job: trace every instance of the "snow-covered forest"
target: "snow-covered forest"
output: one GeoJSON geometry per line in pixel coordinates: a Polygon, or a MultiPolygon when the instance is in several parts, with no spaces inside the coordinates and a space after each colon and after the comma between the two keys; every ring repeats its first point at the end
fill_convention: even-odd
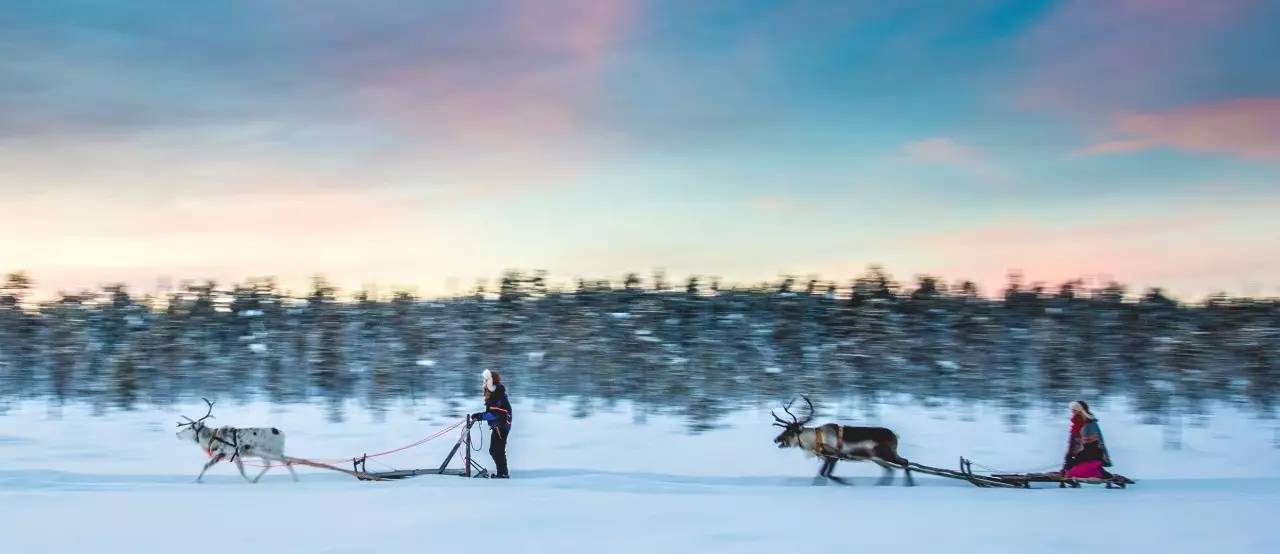
{"type": "Polygon", "coordinates": [[[980,296],[972,282],[949,285],[929,276],[903,286],[875,267],[851,282],[788,279],[766,285],[733,288],[695,278],[673,286],[661,276],[626,275],[621,282],[583,280],[567,291],[549,285],[544,273],[502,275],[495,291],[479,286],[467,296],[425,300],[403,291],[382,298],[359,292],[343,295],[320,277],[306,295],[289,295],[268,278],[222,288],[214,283],[186,283],[170,294],[138,296],[118,285],[38,303],[28,297],[34,281],[23,273],[9,274],[0,293],[0,411],[11,400],[35,398],[87,403],[101,409],[170,404],[191,397],[214,396],[279,402],[330,401],[334,420],[343,418],[343,400],[356,399],[375,413],[396,399],[445,397],[476,392],[481,367],[502,370],[515,394],[530,398],[626,401],[656,411],[683,414],[694,431],[714,424],[729,408],[773,402],[797,393],[872,401],[887,394],[907,394],[925,404],[950,400],[991,402],[1003,408],[1013,428],[1026,407],[1080,397],[1124,396],[1153,423],[1170,414],[1203,414],[1214,400],[1246,405],[1261,415],[1274,415],[1280,385],[1280,300],[1218,297],[1179,303],[1156,290],[1134,293],[1115,283],[1093,289],[1076,280],[1053,288],[1020,284],[1015,277],[997,298],[980,296]]]}

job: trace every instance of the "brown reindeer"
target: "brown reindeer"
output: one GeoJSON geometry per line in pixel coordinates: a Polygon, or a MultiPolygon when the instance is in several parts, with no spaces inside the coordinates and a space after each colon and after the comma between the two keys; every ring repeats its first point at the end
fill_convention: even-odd
{"type": "Polygon", "coordinates": [[[803,421],[789,410],[795,399],[783,406],[784,412],[791,417],[791,421],[784,420],[771,411],[775,421],[773,425],[784,429],[774,440],[779,448],[798,447],[824,460],[818,475],[819,479],[826,478],[841,484],[851,484],[845,480],[831,475],[838,460],[861,461],[871,460],[885,469],[885,475],[879,484],[888,484],[892,482],[895,467],[903,470],[905,474],[905,485],[914,486],[908,460],[897,454],[898,437],[892,430],[882,427],[867,427],[843,426],[836,423],[829,423],[815,427],[804,427],[814,417],[813,403],[806,397],[802,396],[808,407],[808,412],[803,421]]]}

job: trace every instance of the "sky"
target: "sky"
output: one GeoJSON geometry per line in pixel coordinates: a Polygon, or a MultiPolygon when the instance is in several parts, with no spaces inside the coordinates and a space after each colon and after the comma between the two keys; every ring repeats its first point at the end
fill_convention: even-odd
{"type": "Polygon", "coordinates": [[[862,2],[553,0],[536,2],[416,1],[105,2],[15,0],[0,10],[0,271],[27,270],[44,294],[120,282],[145,293],[188,278],[232,282],[269,274],[300,290],[312,274],[324,274],[343,290],[409,288],[425,295],[461,293],[507,269],[546,270],[559,282],[662,270],[674,279],[696,274],[744,284],[793,275],[846,282],[876,263],[908,285],[920,274],[977,281],[985,294],[998,294],[1011,270],[1052,287],[1067,279],[1120,280],[1135,290],[1157,285],[1191,301],[1212,292],[1280,296],[1280,97],[1280,2],[1167,0],[862,2]]]}

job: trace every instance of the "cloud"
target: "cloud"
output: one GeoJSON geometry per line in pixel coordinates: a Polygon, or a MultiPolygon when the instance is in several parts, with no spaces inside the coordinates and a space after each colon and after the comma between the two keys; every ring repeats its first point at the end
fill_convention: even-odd
{"type": "MultiPolygon", "coordinates": [[[[23,165],[67,152],[107,159],[97,153],[124,149],[128,160],[172,153],[155,164],[136,164],[125,177],[140,183],[169,168],[203,165],[218,155],[228,160],[260,159],[301,174],[336,165],[352,167],[350,183],[376,183],[380,179],[418,182],[484,196],[497,189],[516,190],[571,183],[600,156],[610,134],[596,107],[605,90],[605,68],[637,12],[626,0],[471,3],[408,3],[377,0],[355,6],[289,2],[240,6],[160,3],[108,12],[88,10],[58,14],[19,8],[5,18],[0,47],[11,55],[0,58],[0,166],[8,159],[23,165]]],[[[105,164],[60,164],[72,180],[100,183],[104,167],[120,167],[123,161],[108,159],[105,164]]]]}
{"type": "Polygon", "coordinates": [[[154,290],[156,277],[211,278],[225,283],[252,275],[278,275],[290,287],[305,287],[307,276],[319,272],[337,278],[348,291],[367,279],[385,283],[437,285],[449,270],[475,271],[478,267],[495,274],[502,267],[489,259],[504,251],[496,241],[483,237],[503,224],[491,217],[441,208],[429,197],[416,192],[367,194],[363,192],[276,185],[270,189],[217,191],[174,197],[131,198],[129,202],[73,191],[50,190],[11,203],[18,216],[0,219],[0,235],[33,237],[23,241],[0,241],[0,258],[37,275],[45,294],[60,288],[71,289],[119,280],[140,291],[154,290]]]}
{"type": "Polygon", "coordinates": [[[1134,287],[1163,286],[1183,295],[1201,295],[1215,287],[1231,289],[1247,280],[1271,285],[1280,282],[1280,263],[1268,254],[1280,247],[1280,235],[1268,232],[1274,210],[1280,206],[1276,198],[1220,194],[1215,197],[1199,197],[1174,201],[1145,212],[1071,218],[1069,223],[1012,216],[994,218],[982,224],[945,232],[930,231],[903,241],[899,248],[913,253],[924,269],[953,279],[972,278],[991,294],[1003,288],[1007,271],[1023,272],[1027,282],[1043,281],[1051,287],[1069,279],[1095,277],[1102,280],[1114,279],[1134,287]]]}
{"type": "Polygon", "coordinates": [[[993,183],[1002,183],[1008,180],[1008,174],[1001,168],[996,166],[982,150],[966,145],[948,137],[935,137],[905,144],[901,150],[908,160],[921,163],[950,166],[960,168],[980,178],[993,183]]]}
{"type": "Polygon", "coordinates": [[[1257,7],[1266,4],[1249,0],[1214,2],[1198,0],[1068,0],[1056,6],[1018,38],[1017,56],[1023,69],[1020,83],[1012,89],[1016,103],[1030,107],[1062,111],[1081,116],[1173,101],[1187,101],[1187,95],[1203,91],[1206,80],[1239,80],[1237,63],[1245,59],[1264,64],[1252,42],[1241,38],[1271,31],[1245,27],[1257,7]]]}
{"type": "Polygon", "coordinates": [[[753,209],[760,212],[774,215],[788,213],[792,213],[804,210],[806,206],[794,200],[777,196],[763,196],[753,198],[748,201],[748,205],[753,209]]]}
{"type": "Polygon", "coordinates": [[[629,2],[618,0],[568,0],[535,4],[514,2],[443,9],[414,9],[387,19],[387,12],[360,7],[341,12],[339,18],[318,14],[307,5],[281,14],[294,20],[316,54],[316,63],[328,85],[349,94],[355,105],[366,114],[437,147],[452,145],[459,150],[485,146],[538,152],[592,132],[591,100],[601,92],[604,66],[635,13],[629,2]]]}
{"type": "Polygon", "coordinates": [[[1158,148],[1173,148],[1186,151],[1228,154],[1247,159],[1270,161],[1280,161],[1280,97],[1239,99],[1184,107],[1164,111],[1128,114],[1116,118],[1112,125],[1114,132],[1124,137],[1090,145],[1080,150],[1083,155],[1100,155],[1133,152],[1158,148]]]}
{"type": "Polygon", "coordinates": [[[911,143],[904,146],[904,152],[911,158],[922,162],[958,165],[970,165],[981,162],[982,155],[977,149],[963,145],[949,138],[935,137],[911,143]]]}

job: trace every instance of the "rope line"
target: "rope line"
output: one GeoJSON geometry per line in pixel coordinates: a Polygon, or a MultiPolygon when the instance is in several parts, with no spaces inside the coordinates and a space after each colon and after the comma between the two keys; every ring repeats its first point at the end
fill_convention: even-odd
{"type": "Polygon", "coordinates": [[[1046,473],[1061,468],[1058,465],[1045,467],[1046,468],[1027,471],[1011,470],[999,469],[983,465],[970,460],[970,464],[974,467],[989,473],[1012,474],[1046,473]]]}
{"type": "MultiPolygon", "coordinates": [[[[414,443],[390,450],[365,456],[365,458],[374,458],[398,452],[419,446],[425,443],[440,437],[464,424],[464,421],[460,421],[440,430],[433,434],[414,443]]],[[[360,457],[351,457],[342,461],[353,461],[360,457]]]]}
{"type": "MultiPolygon", "coordinates": [[[[341,459],[333,458],[325,459],[291,458],[295,463],[304,460],[312,464],[334,464],[351,463],[362,458],[366,460],[391,454],[417,447],[436,439],[464,425],[466,421],[462,420],[445,427],[421,439],[407,445],[381,452],[341,459]]],[[[244,466],[262,468],[271,464],[265,464],[245,462],[244,466]]],[[[316,465],[312,467],[323,467],[316,465]]]]}

